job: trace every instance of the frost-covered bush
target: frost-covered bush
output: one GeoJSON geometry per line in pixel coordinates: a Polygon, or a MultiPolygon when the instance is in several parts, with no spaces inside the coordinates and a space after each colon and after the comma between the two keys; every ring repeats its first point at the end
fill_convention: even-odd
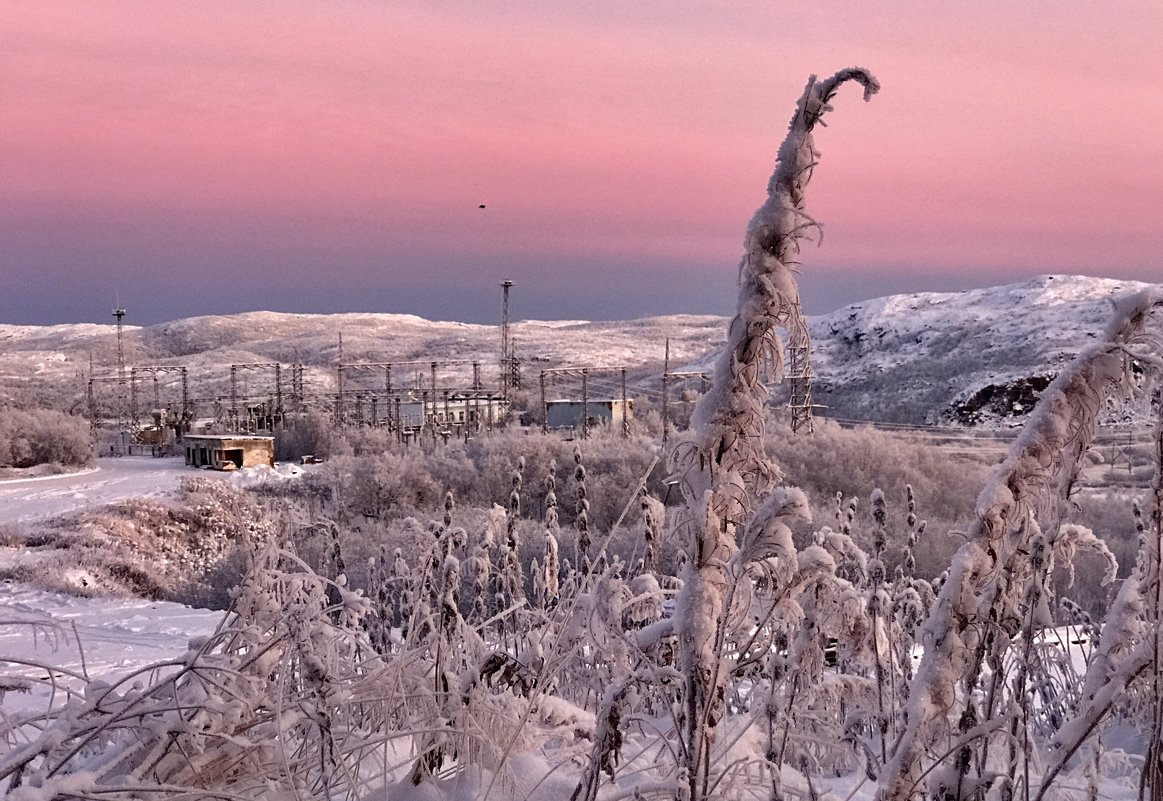
{"type": "Polygon", "coordinates": [[[973,513],[973,500],[999,458],[986,448],[978,455],[960,452],[968,449],[947,447],[924,436],[905,432],[880,431],[870,427],[845,428],[828,419],[816,419],[812,435],[803,437],[770,436],[767,443],[768,451],[812,498],[829,499],[838,491],[849,497],[868,498],[873,489],[880,488],[888,498],[905,500],[906,486],[912,485],[918,502],[929,519],[954,526],[967,524],[973,513]]]}
{"type": "MultiPolygon", "coordinates": [[[[926,531],[913,550],[914,574],[929,580],[940,574],[963,541],[957,532],[965,531],[973,517],[973,499],[978,488],[984,484],[996,459],[987,449],[980,454],[948,453],[944,445],[914,434],[882,431],[869,428],[845,429],[828,420],[818,420],[810,437],[768,437],[769,450],[789,475],[794,475],[813,503],[814,519],[823,520],[835,517],[835,496],[839,492],[846,502],[859,500],[851,513],[851,531],[863,549],[872,550],[867,501],[874,489],[881,489],[889,501],[889,514],[894,535],[889,538],[884,559],[890,576],[904,558],[908,487],[912,487],[918,512],[926,521],[926,531]]],[[[809,534],[804,526],[797,530],[797,542],[806,542],[809,534]]],[[[841,528],[839,520],[832,528],[841,528]]]]}
{"type": "MultiPolygon", "coordinates": [[[[466,443],[455,443],[431,449],[395,448],[381,453],[335,457],[306,478],[316,495],[338,506],[338,514],[371,519],[387,519],[406,516],[423,518],[437,513],[445,491],[452,491],[462,505],[486,509],[497,501],[507,505],[511,488],[512,466],[522,459],[528,476],[544,476],[551,463],[572,465],[574,445],[555,435],[526,434],[504,431],[466,443]]],[[[583,444],[587,475],[588,518],[592,531],[608,531],[628,501],[627,494],[645,474],[655,454],[655,445],[649,439],[602,433],[583,444]]],[[[573,470],[564,471],[557,486],[560,525],[573,526],[576,520],[576,506],[572,501],[577,491],[573,470]],[[559,502],[570,497],[571,503],[559,502]]],[[[539,479],[522,486],[522,517],[541,520],[546,489],[539,479]]],[[[654,495],[663,492],[661,469],[648,475],[648,487],[654,495]]],[[[283,494],[296,491],[284,483],[272,491],[283,494]]],[[[633,508],[628,524],[637,521],[638,509],[633,508]]]]}
{"type": "Polygon", "coordinates": [[[41,409],[33,410],[20,410],[0,407],[0,467],[26,468],[44,464],[58,464],[70,466],[82,466],[91,463],[93,457],[88,424],[84,419],[58,411],[41,409]]]}
{"type": "MultiPolygon", "coordinates": [[[[604,434],[587,441],[582,446],[586,475],[587,498],[589,502],[588,515],[591,530],[599,533],[608,531],[631,499],[629,493],[643,477],[647,477],[647,488],[650,493],[660,497],[666,492],[662,484],[665,474],[661,465],[648,472],[648,468],[657,453],[653,441],[635,437],[625,439],[617,434],[604,434]]],[[[638,523],[640,510],[637,504],[632,508],[627,522],[638,523]]],[[[562,491],[568,495],[573,487],[572,476],[562,482],[562,491]]],[[[563,515],[564,522],[575,523],[573,516],[563,515]]],[[[677,494],[670,500],[676,503],[680,500],[677,494]]],[[[570,458],[560,464],[573,463],[570,458]]]]}
{"type": "Polygon", "coordinates": [[[435,481],[429,473],[423,453],[390,451],[373,456],[348,456],[332,459],[325,468],[334,486],[333,496],[342,514],[378,519],[411,516],[422,517],[437,510],[442,502],[446,488],[435,481]]]}
{"type": "Polygon", "coordinates": [[[33,584],[42,588],[89,596],[126,595],[180,602],[201,607],[224,608],[228,602],[228,591],[242,576],[242,543],[270,531],[266,513],[253,498],[216,479],[197,476],[184,480],[174,500],[133,499],[53,523],[53,528],[25,540],[25,545],[45,549],[42,559],[5,569],[0,576],[33,584]]]}

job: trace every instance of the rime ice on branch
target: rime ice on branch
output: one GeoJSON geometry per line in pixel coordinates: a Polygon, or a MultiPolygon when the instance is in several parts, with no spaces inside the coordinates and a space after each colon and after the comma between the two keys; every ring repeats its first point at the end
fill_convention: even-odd
{"type": "Polygon", "coordinates": [[[812,76],[793,116],[768,187],[768,198],[755,214],[747,227],[737,310],[715,368],[712,388],[695,409],[690,435],[673,450],[672,465],[681,476],[688,516],[689,556],[675,621],[686,679],[682,727],[691,799],[704,798],[709,788],[710,750],[722,712],[726,678],[714,646],[723,621],[728,579],[725,567],[736,549],[735,528],[750,518],[752,495],[765,493],[783,477],[763,451],[765,378],[777,379],[782,369],[782,349],[775,328],[785,328],[793,347],[801,347],[806,358],[806,328],[799,310],[798,291],[792,268],[799,263],[800,241],[819,225],[804,212],[804,192],[818,158],[812,134],[841,84],[853,80],[863,85],[865,100],[880,89],[877,80],[866,70],[852,67],[821,81],[812,76]]]}

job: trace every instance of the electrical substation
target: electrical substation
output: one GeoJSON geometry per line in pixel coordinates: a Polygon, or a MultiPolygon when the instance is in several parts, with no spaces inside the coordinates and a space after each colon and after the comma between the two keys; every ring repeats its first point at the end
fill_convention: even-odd
{"type": "MultiPolygon", "coordinates": [[[[304,415],[316,414],[340,427],[384,430],[401,444],[466,440],[518,422],[571,438],[588,438],[599,425],[630,435],[636,398],[651,400],[661,411],[664,444],[676,422],[686,421],[696,397],[710,387],[707,372],[670,370],[670,342],[666,340],[660,391],[658,377],[635,376],[631,387],[626,366],[598,364],[545,367],[537,372],[537,388],[523,392],[522,369],[510,320],[510,295],[514,282],[501,281],[502,294],[499,353],[495,363],[445,357],[363,360],[345,358],[341,331],[332,364],[304,364],[301,360],[188,365],[178,363],[128,364],[122,323],[128,314],[120,305],[112,311],[117,324],[116,371],[98,376],[90,365],[85,409],[98,454],[178,453],[183,440],[200,435],[222,438],[276,437],[304,415]]],[[[781,309],[791,331],[788,345],[793,429],[811,431],[811,377],[805,328],[798,308],[781,309]]],[[[210,460],[187,449],[187,461],[210,460]]]]}

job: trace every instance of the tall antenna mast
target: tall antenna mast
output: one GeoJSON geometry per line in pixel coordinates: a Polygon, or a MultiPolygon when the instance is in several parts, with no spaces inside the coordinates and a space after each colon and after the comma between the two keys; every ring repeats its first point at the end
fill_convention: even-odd
{"type": "Polygon", "coordinates": [[[507,398],[512,387],[511,338],[509,311],[509,300],[510,288],[514,285],[512,280],[503,280],[500,285],[503,289],[503,295],[501,329],[501,352],[500,365],[501,391],[503,396],[507,398]]]}
{"type": "Polygon", "coordinates": [[[664,361],[662,380],[661,410],[662,422],[662,440],[664,451],[668,444],[668,399],[669,357],[670,349],[668,336],[665,340],[664,361]]]}
{"type": "Polygon", "coordinates": [[[125,364],[123,340],[123,319],[126,315],[126,310],[120,307],[119,298],[115,302],[115,307],[112,312],[116,320],[117,350],[118,377],[119,383],[123,383],[125,379],[125,364]]]}

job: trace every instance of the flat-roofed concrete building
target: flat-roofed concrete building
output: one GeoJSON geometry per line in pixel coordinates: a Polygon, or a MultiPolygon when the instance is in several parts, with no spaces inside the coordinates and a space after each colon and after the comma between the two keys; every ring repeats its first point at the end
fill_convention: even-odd
{"type": "Polygon", "coordinates": [[[274,438],[270,436],[246,435],[186,435],[183,439],[185,450],[185,464],[196,467],[227,470],[264,465],[274,468],[274,438]]]}
{"type": "Polygon", "coordinates": [[[633,400],[628,398],[624,405],[620,399],[590,399],[584,405],[581,401],[571,400],[552,400],[546,402],[546,414],[547,426],[552,429],[565,428],[580,428],[584,414],[590,426],[601,424],[618,424],[633,418],[633,400]]]}

